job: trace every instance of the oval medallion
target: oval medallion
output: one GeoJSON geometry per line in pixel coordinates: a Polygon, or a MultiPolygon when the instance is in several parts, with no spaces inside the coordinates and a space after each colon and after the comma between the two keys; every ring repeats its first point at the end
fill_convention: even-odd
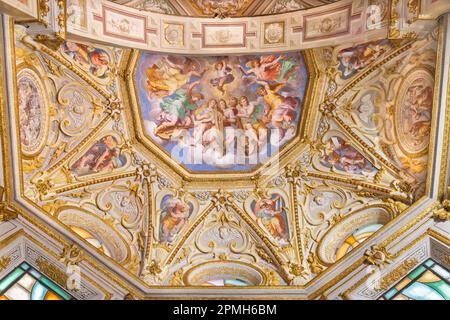
{"type": "Polygon", "coordinates": [[[17,84],[17,89],[18,105],[20,121],[20,133],[22,149],[23,154],[29,156],[33,155],[39,152],[44,144],[48,126],[48,111],[46,107],[46,101],[42,83],[36,73],[29,69],[23,69],[18,73],[17,84]]]}
{"type": "Polygon", "coordinates": [[[428,71],[424,69],[420,69],[409,74],[400,86],[395,112],[395,117],[397,137],[400,148],[405,154],[411,157],[416,157],[422,155],[426,150],[428,146],[431,126],[431,121],[433,101],[433,92],[434,80],[432,74],[428,71]]]}

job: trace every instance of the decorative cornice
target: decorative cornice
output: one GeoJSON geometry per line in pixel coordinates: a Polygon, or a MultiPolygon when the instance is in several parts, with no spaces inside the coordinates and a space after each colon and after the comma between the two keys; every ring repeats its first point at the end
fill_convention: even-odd
{"type": "Polygon", "coordinates": [[[36,263],[40,271],[47,276],[56,283],[64,288],[68,288],[67,287],[68,274],[46,260],[40,257],[36,261],[36,263]]]}
{"type": "Polygon", "coordinates": [[[392,286],[392,284],[399,280],[409,273],[411,269],[415,267],[418,263],[418,262],[417,258],[412,258],[402,262],[402,263],[382,278],[375,288],[376,290],[381,291],[387,290],[388,288],[392,286]]]}

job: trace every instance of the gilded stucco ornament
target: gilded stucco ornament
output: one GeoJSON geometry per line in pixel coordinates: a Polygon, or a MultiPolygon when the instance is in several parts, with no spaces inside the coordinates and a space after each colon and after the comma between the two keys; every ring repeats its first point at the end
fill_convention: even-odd
{"type": "Polygon", "coordinates": [[[73,244],[69,246],[64,246],[63,251],[60,256],[60,261],[66,265],[66,266],[71,265],[77,265],[84,259],[83,254],[79,247],[74,244],[73,244]]]}
{"type": "Polygon", "coordinates": [[[450,200],[446,199],[442,201],[441,206],[440,206],[436,209],[433,212],[433,217],[437,220],[446,221],[450,220],[450,200]]]}
{"type": "Polygon", "coordinates": [[[11,257],[9,256],[3,256],[1,257],[0,258],[0,272],[1,272],[6,269],[10,265],[11,261],[11,257]]]}
{"type": "Polygon", "coordinates": [[[394,257],[391,253],[389,253],[387,249],[378,245],[373,245],[364,253],[365,259],[365,261],[369,264],[382,268],[387,264],[391,263],[394,257]]]}
{"type": "Polygon", "coordinates": [[[227,207],[231,205],[232,201],[232,195],[228,192],[227,192],[223,189],[219,189],[218,191],[212,194],[212,196],[211,200],[217,210],[223,209],[227,209],[227,207]]]}
{"type": "Polygon", "coordinates": [[[11,209],[6,199],[5,190],[3,186],[0,186],[0,222],[3,222],[8,221],[14,219],[18,217],[18,215],[16,211],[11,209]]]}
{"type": "Polygon", "coordinates": [[[393,218],[397,216],[409,207],[408,205],[403,202],[394,200],[395,199],[389,198],[385,198],[387,199],[383,199],[383,203],[384,201],[391,209],[393,214],[393,218]]]}
{"type": "Polygon", "coordinates": [[[392,284],[401,279],[409,273],[418,263],[418,262],[417,258],[411,258],[403,262],[393,270],[390,272],[380,280],[377,284],[375,288],[378,291],[384,291],[388,289],[392,284]]]}
{"type": "Polygon", "coordinates": [[[41,257],[39,257],[36,261],[37,266],[40,271],[58,284],[64,288],[67,288],[67,286],[69,275],[58,267],[52,263],[45,259],[41,257]]]}
{"type": "Polygon", "coordinates": [[[152,183],[156,181],[158,176],[157,171],[155,165],[151,164],[146,161],[143,161],[136,169],[136,179],[139,181],[148,183],[152,183]]]}

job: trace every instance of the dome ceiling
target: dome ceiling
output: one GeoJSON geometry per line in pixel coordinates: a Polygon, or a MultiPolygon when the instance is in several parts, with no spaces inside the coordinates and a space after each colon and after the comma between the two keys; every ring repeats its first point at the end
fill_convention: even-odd
{"type": "Polygon", "coordinates": [[[331,3],[337,1],[335,0],[239,0],[112,0],[112,2],[125,5],[142,10],[153,12],[175,15],[198,17],[243,17],[282,13],[298,10],[312,8],[331,3]]]}

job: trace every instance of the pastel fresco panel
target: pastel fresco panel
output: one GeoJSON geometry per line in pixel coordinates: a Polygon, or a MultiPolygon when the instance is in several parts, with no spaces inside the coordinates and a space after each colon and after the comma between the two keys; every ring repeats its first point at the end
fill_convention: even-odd
{"type": "Polygon", "coordinates": [[[289,236],[288,223],[284,201],[281,196],[274,194],[272,195],[263,197],[260,199],[252,203],[252,209],[258,221],[281,246],[287,245],[289,242],[289,236]]]}
{"type": "Polygon", "coordinates": [[[108,8],[104,7],[105,23],[105,34],[111,36],[131,40],[136,40],[141,42],[145,42],[146,38],[146,18],[142,16],[134,16],[118,11],[108,8]]]}
{"type": "Polygon", "coordinates": [[[172,243],[180,232],[181,232],[191,214],[192,214],[193,208],[192,204],[186,202],[181,199],[168,195],[163,198],[161,202],[161,206],[162,210],[160,220],[161,218],[160,229],[160,241],[163,242],[172,243]]]}
{"type": "Polygon", "coordinates": [[[98,173],[106,173],[122,167],[126,164],[127,160],[120,150],[117,139],[111,135],[107,135],[99,140],[84,153],[70,168],[71,172],[79,176],[83,176],[98,173]]]}
{"type": "Polygon", "coordinates": [[[87,45],[67,41],[61,45],[61,49],[64,54],[73,60],[77,63],[79,67],[88,72],[92,75],[101,79],[107,78],[111,70],[112,60],[108,53],[104,50],[99,48],[92,47],[87,45]]]}
{"type": "Polygon", "coordinates": [[[303,22],[305,31],[304,32],[304,40],[319,40],[324,39],[335,36],[340,35],[348,34],[350,31],[350,7],[346,7],[326,14],[320,14],[305,16],[303,22]]]}
{"type": "Polygon", "coordinates": [[[431,127],[431,121],[433,102],[433,92],[434,82],[433,75],[428,71],[424,69],[419,69],[414,72],[409,74],[401,86],[399,92],[399,102],[396,108],[396,128],[399,140],[401,141],[400,146],[407,155],[416,155],[425,152],[428,146],[431,127]]]}
{"type": "Polygon", "coordinates": [[[329,139],[326,143],[325,148],[322,153],[321,162],[322,165],[338,170],[338,171],[361,175],[373,175],[378,171],[371,162],[367,160],[364,156],[346,141],[340,137],[334,136],[329,139]]]}
{"type": "Polygon", "coordinates": [[[20,117],[20,135],[23,152],[29,155],[33,154],[39,150],[43,142],[47,124],[47,109],[45,103],[42,86],[37,75],[32,71],[28,69],[25,69],[19,72],[17,84],[17,89],[18,105],[20,117]]]}
{"type": "Polygon", "coordinates": [[[136,79],[141,109],[141,115],[147,135],[158,145],[164,148],[171,157],[193,171],[223,171],[250,170],[261,164],[295,136],[297,131],[308,78],[306,67],[302,54],[298,52],[280,55],[262,55],[215,57],[190,57],[159,55],[143,53],[137,66],[136,79]]]}
{"type": "Polygon", "coordinates": [[[222,25],[218,24],[216,25],[202,25],[203,29],[203,47],[207,48],[222,47],[245,47],[245,25],[222,25]]]}
{"type": "Polygon", "coordinates": [[[341,50],[338,54],[339,66],[338,68],[341,72],[341,79],[349,79],[359,71],[365,68],[370,64],[378,59],[390,50],[392,49],[392,45],[391,41],[387,39],[384,39],[379,41],[369,42],[352,47],[341,50]]]}

